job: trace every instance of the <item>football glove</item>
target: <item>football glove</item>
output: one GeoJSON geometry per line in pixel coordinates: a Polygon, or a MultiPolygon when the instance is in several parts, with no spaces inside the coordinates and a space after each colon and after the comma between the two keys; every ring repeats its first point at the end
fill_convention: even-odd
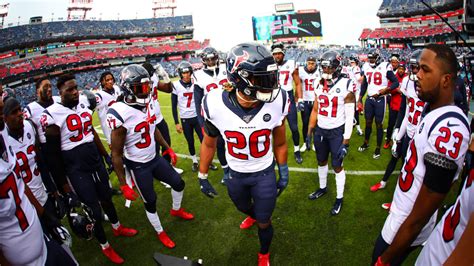
{"type": "Polygon", "coordinates": [[[395,141],[392,146],[391,148],[391,152],[393,157],[398,158],[399,156],[398,151],[398,147],[400,144],[400,142],[399,141],[395,141]]]}
{"type": "Polygon", "coordinates": [[[363,103],[362,102],[358,102],[357,105],[357,110],[358,112],[362,112],[364,108],[363,103]]]}
{"type": "Polygon", "coordinates": [[[297,111],[299,112],[303,112],[305,108],[304,107],[304,103],[302,99],[299,99],[296,105],[297,111]]]}
{"type": "Polygon", "coordinates": [[[41,220],[41,222],[44,226],[49,234],[54,237],[56,237],[56,234],[57,228],[62,227],[62,223],[61,225],[59,218],[58,220],[54,215],[50,213],[46,210],[44,210],[40,220],[41,220]]]}
{"type": "Polygon", "coordinates": [[[156,64],[154,68],[155,68],[156,74],[162,78],[165,83],[169,83],[170,81],[169,75],[168,74],[165,70],[161,64],[156,64]]]}
{"type": "Polygon", "coordinates": [[[391,264],[387,263],[383,263],[381,259],[381,256],[379,256],[375,264],[375,266],[388,266],[391,264]]]}
{"type": "Polygon", "coordinates": [[[391,138],[393,143],[394,143],[398,140],[396,138],[398,134],[399,130],[399,128],[394,128],[391,138]]]}
{"type": "Polygon", "coordinates": [[[174,151],[170,146],[169,148],[162,153],[163,156],[168,155],[170,156],[172,165],[175,166],[177,162],[178,158],[174,151]]]}
{"type": "Polygon", "coordinates": [[[215,189],[214,189],[210,183],[207,178],[207,174],[198,173],[198,178],[201,192],[203,193],[210,198],[214,198],[218,194],[215,189]]]}
{"type": "Polygon", "coordinates": [[[65,197],[61,195],[56,196],[52,195],[48,196],[53,200],[56,213],[56,217],[61,220],[62,219],[65,217],[68,211],[68,204],[65,197]]]}
{"type": "Polygon", "coordinates": [[[287,164],[286,163],[283,165],[278,165],[279,175],[279,179],[277,183],[277,188],[278,192],[277,196],[279,196],[287,186],[289,182],[289,169],[287,164]]]}
{"type": "Polygon", "coordinates": [[[137,199],[138,195],[131,187],[126,184],[125,185],[121,185],[120,188],[123,193],[123,195],[125,198],[125,199],[133,201],[137,199]]]}
{"type": "Polygon", "coordinates": [[[311,146],[311,136],[308,135],[305,140],[305,144],[307,149],[309,150],[311,146]]]}
{"type": "Polygon", "coordinates": [[[340,146],[337,154],[337,158],[340,160],[344,159],[344,158],[347,154],[348,152],[349,144],[341,144],[341,146],[340,146]]]}
{"type": "Polygon", "coordinates": [[[105,163],[107,164],[107,170],[108,174],[111,174],[114,170],[114,169],[111,156],[107,154],[107,155],[104,156],[105,163]]]}
{"type": "Polygon", "coordinates": [[[66,192],[68,193],[64,193],[64,199],[66,203],[68,208],[73,208],[81,206],[81,203],[78,198],[77,195],[72,192],[66,192]]]}

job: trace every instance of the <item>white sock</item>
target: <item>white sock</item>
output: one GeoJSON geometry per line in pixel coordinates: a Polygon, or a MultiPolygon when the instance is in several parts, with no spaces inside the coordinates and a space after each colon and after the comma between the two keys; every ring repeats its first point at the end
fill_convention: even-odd
{"type": "Polygon", "coordinates": [[[358,131],[362,131],[360,125],[356,125],[356,127],[358,131]]]}
{"type": "Polygon", "coordinates": [[[343,197],[345,183],[346,177],[344,169],[337,173],[335,174],[336,182],[336,188],[337,194],[336,198],[338,199],[342,199],[343,197]]]}
{"type": "Polygon", "coordinates": [[[146,211],[146,214],[149,221],[154,228],[155,230],[158,234],[164,231],[162,226],[158,215],[157,212],[153,213],[146,211]]]}
{"type": "Polygon", "coordinates": [[[380,181],[381,186],[384,187],[386,186],[386,182],[384,181],[380,181]]]}
{"type": "Polygon", "coordinates": [[[116,224],[111,224],[113,229],[115,229],[115,230],[119,228],[121,224],[120,224],[119,220],[116,224]]]}
{"type": "Polygon", "coordinates": [[[172,209],[175,210],[179,210],[181,207],[181,203],[183,198],[184,190],[180,192],[174,191],[176,190],[171,189],[172,201],[172,209]]]}
{"type": "Polygon", "coordinates": [[[109,246],[110,248],[110,243],[109,245],[108,241],[104,244],[100,244],[100,245],[103,250],[108,248],[109,246]]]}
{"type": "Polygon", "coordinates": [[[300,151],[300,149],[298,145],[295,145],[294,148],[294,152],[296,152],[300,151]]]}
{"type": "Polygon", "coordinates": [[[320,187],[322,189],[326,188],[327,184],[328,166],[329,165],[324,165],[326,166],[318,166],[318,172],[320,187]]]}
{"type": "Polygon", "coordinates": [[[198,163],[198,161],[196,155],[191,155],[192,162],[194,163],[198,163]]]}

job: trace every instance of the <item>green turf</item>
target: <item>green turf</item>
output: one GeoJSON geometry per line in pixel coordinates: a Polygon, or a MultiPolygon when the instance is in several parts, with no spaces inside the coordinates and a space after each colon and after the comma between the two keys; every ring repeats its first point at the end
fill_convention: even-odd
{"type": "MultiPolygon", "coordinates": [[[[369,265],[374,243],[382,227],[388,212],[379,207],[383,203],[391,200],[396,182],[396,175],[392,176],[386,189],[375,193],[369,191],[369,187],[381,179],[381,176],[363,176],[347,175],[343,208],[339,216],[331,217],[329,213],[335,198],[335,184],[334,175],[329,174],[328,181],[329,194],[315,201],[308,200],[306,196],[317,187],[317,173],[290,172],[290,182],[288,188],[279,198],[273,215],[274,237],[271,248],[271,262],[275,265],[369,265]]],[[[171,204],[170,190],[163,187],[159,182],[155,182],[155,187],[158,197],[157,209],[163,226],[177,246],[171,250],[167,249],[156,239],[155,232],[146,218],[142,200],[136,200],[130,209],[124,208],[124,198],[120,196],[113,196],[121,223],[139,230],[139,234],[132,238],[114,237],[108,224],[104,226],[110,243],[129,265],[155,265],[152,258],[154,251],[180,257],[186,256],[194,260],[203,259],[204,265],[256,265],[259,244],[256,227],[245,231],[239,229],[239,224],[245,217],[242,213],[238,212],[227,195],[226,188],[218,183],[223,171],[210,172],[210,179],[220,196],[212,200],[204,196],[199,190],[196,174],[191,171],[191,160],[181,158],[176,165],[184,170],[183,178],[186,182],[186,186],[183,207],[194,214],[196,218],[192,221],[183,221],[168,215],[171,204]]],[[[357,151],[357,147],[362,144],[363,138],[353,134],[349,153],[344,161],[346,170],[385,170],[389,157],[389,150],[382,150],[382,157],[378,160],[371,159],[375,145],[375,129],[370,149],[363,153],[357,151]]],[[[95,240],[87,241],[73,237],[73,252],[81,265],[112,265],[101,253],[98,244],[95,240]]],[[[170,128],[173,149],[178,153],[188,154],[186,142],[183,135],[176,133],[171,113],[170,95],[161,93],[159,98],[163,114],[170,128]]],[[[288,128],[287,133],[289,152],[288,163],[290,167],[316,168],[315,152],[310,151],[303,154],[304,161],[302,165],[297,165],[293,157],[293,145],[288,128]]],[[[415,251],[407,260],[406,265],[413,264],[419,251],[415,251]]],[[[114,173],[110,178],[117,188],[117,181],[114,173]]],[[[94,115],[94,126],[100,125],[94,115]]],[[[197,152],[200,147],[196,144],[197,152]]]]}

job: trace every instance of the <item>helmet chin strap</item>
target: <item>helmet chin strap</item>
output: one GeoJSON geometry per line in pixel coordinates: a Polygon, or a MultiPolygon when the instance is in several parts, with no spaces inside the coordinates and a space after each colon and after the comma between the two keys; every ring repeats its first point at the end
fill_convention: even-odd
{"type": "Polygon", "coordinates": [[[254,103],[258,101],[259,100],[254,99],[256,100],[250,100],[250,101],[245,99],[240,95],[241,93],[238,89],[237,92],[237,97],[244,102],[249,103],[254,103]]]}

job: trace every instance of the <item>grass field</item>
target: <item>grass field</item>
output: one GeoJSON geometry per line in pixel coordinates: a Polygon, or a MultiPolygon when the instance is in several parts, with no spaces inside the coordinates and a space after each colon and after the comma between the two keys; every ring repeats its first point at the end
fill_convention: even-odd
{"type": "MultiPolygon", "coordinates": [[[[386,189],[375,193],[369,191],[369,187],[379,181],[382,175],[347,175],[343,209],[338,216],[332,217],[329,213],[335,199],[335,183],[334,174],[330,174],[328,178],[329,194],[312,202],[306,198],[318,185],[316,173],[294,171],[290,171],[290,182],[288,187],[278,199],[276,208],[273,214],[274,237],[270,251],[272,265],[369,265],[374,243],[379,234],[388,213],[379,206],[391,200],[396,182],[396,175],[392,175],[386,189]]],[[[109,242],[125,260],[127,265],[154,265],[153,254],[159,252],[179,257],[186,256],[192,260],[203,259],[204,265],[257,265],[258,242],[257,229],[241,230],[238,225],[246,216],[237,211],[228,196],[225,186],[219,184],[223,171],[210,172],[210,179],[220,195],[214,199],[209,199],[200,192],[197,180],[197,174],[192,172],[190,159],[180,158],[176,167],[184,169],[183,178],[186,182],[186,186],[183,207],[195,215],[194,221],[183,221],[169,215],[171,204],[170,191],[156,181],[154,186],[158,196],[157,209],[163,226],[176,245],[173,250],[166,249],[156,237],[155,232],[146,218],[142,200],[136,200],[129,209],[124,207],[124,197],[114,195],[114,201],[122,224],[138,229],[139,233],[136,237],[130,238],[114,237],[108,224],[105,227],[109,242]]],[[[356,148],[363,143],[363,138],[353,134],[349,153],[344,162],[346,171],[384,171],[389,158],[389,150],[382,150],[382,157],[377,160],[371,159],[375,143],[375,129],[370,149],[362,154],[356,148]]],[[[73,237],[73,252],[81,265],[106,265],[111,264],[102,254],[96,240],[86,241],[73,237]]],[[[170,128],[173,149],[179,154],[188,154],[187,146],[183,134],[177,134],[172,117],[170,96],[162,93],[159,98],[164,116],[170,128]]],[[[303,154],[304,161],[302,165],[297,165],[293,157],[293,144],[288,128],[287,133],[289,152],[288,163],[290,167],[317,169],[315,153],[310,151],[303,154]]],[[[419,249],[408,258],[405,265],[412,265],[418,255],[419,249]]],[[[114,173],[110,178],[117,188],[117,181],[114,173]]],[[[94,127],[100,125],[95,115],[94,127]]],[[[447,200],[453,200],[455,194],[451,193],[447,200]]],[[[402,165],[400,161],[397,170],[402,165]]],[[[199,152],[198,142],[196,146],[199,152]]]]}

